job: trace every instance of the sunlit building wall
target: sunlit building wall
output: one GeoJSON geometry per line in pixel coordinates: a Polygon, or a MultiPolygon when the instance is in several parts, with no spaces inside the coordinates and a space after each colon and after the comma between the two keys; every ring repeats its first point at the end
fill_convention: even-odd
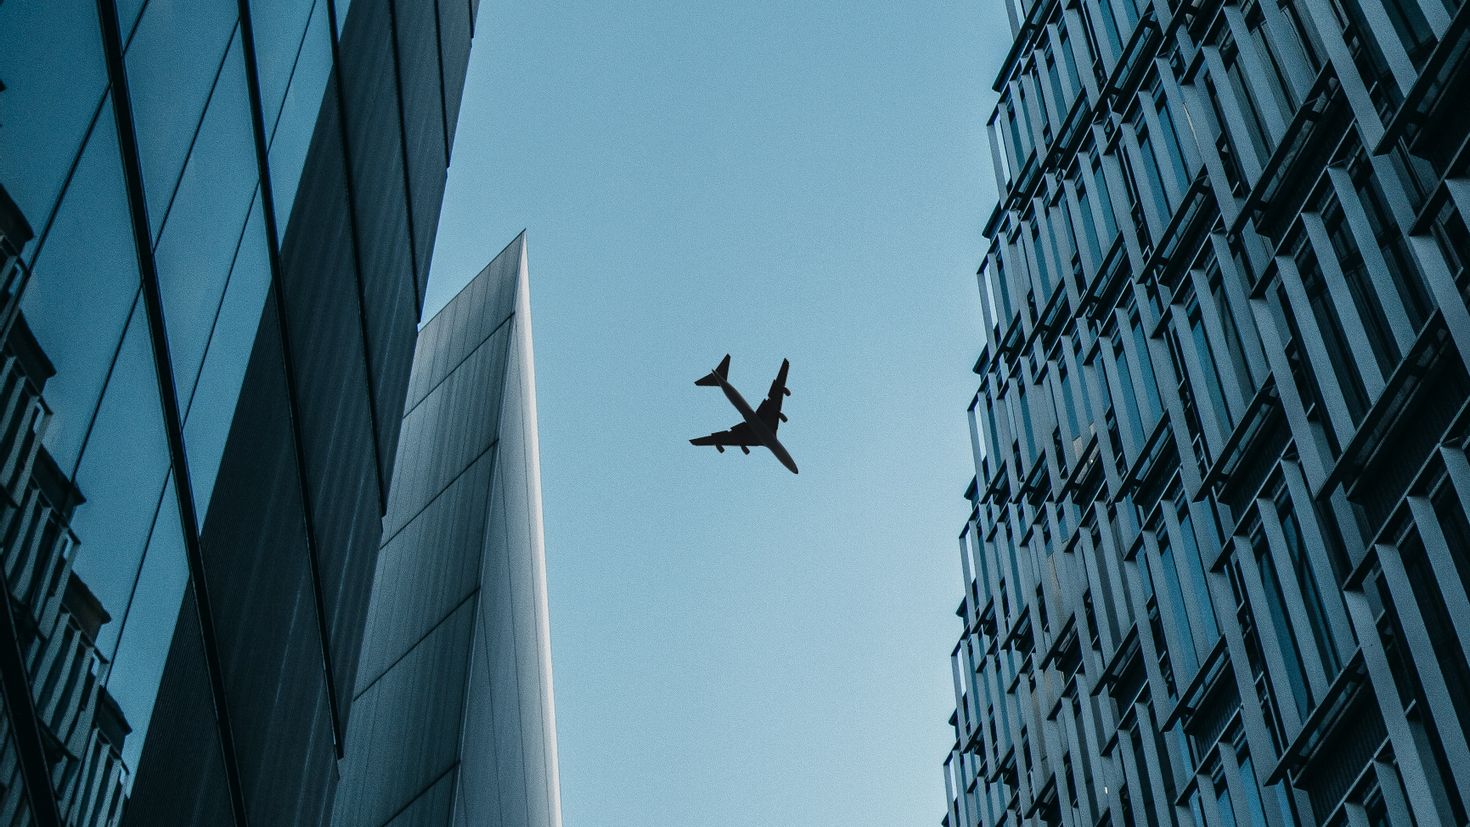
{"type": "Polygon", "coordinates": [[[1470,16],[1456,0],[1157,0],[1020,0],[996,7],[1016,36],[993,87],[1000,97],[988,123],[1001,199],[983,228],[989,246],[977,271],[985,324],[970,415],[976,477],[966,494],[972,511],[961,534],[963,632],[953,652],[955,744],[945,764],[948,827],[1017,824],[1353,825],[1466,824],[1470,796],[1470,461],[1470,345],[1467,139],[1470,135],[1470,16]]]}
{"type": "Polygon", "coordinates": [[[334,823],[343,827],[375,827],[396,818],[413,825],[493,824],[559,827],[561,820],[542,525],[535,383],[525,234],[516,239],[423,327],[415,358],[371,603],[334,823]]]}
{"type": "Polygon", "coordinates": [[[0,824],[303,824],[329,821],[342,758],[381,527],[476,8],[472,0],[5,0],[0,6],[0,543],[5,585],[0,619],[0,824]]]}

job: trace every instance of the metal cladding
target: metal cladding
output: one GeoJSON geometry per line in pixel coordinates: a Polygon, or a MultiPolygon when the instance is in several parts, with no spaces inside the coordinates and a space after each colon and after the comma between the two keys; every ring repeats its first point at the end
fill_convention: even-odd
{"type": "Polygon", "coordinates": [[[525,234],[503,251],[422,329],[415,359],[376,574],[334,824],[373,827],[401,819],[413,825],[496,824],[557,827],[561,822],[541,512],[540,479],[525,234]]]}
{"type": "Polygon", "coordinates": [[[1005,6],[1016,39],[994,86],[1000,98],[988,124],[1001,199],[984,230],[989,245],[978,272],[985,327],[970,415],[976,476],[966,494],[972,511],[961,534],[963,633],[953,652],[955,743],[945,764],[948,827],[1015,824],[1350,825],[1466,824],[1470,795],[1470,473],[1470,345],[1467,139],[1470,135],[1470,14],[1457,0],[1156,0],[1011,0],[1005,6]]]}

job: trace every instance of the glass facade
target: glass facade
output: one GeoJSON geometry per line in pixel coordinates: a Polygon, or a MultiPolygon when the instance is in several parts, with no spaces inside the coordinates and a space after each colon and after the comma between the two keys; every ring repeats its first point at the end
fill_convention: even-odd
{"type": "Polygon", "coordinates": [[[978,272],[984,330],[970,415],[975,471],[960,545],[965,591],[958,611],[964,630],[953,651],[955,742],[945,764],[948,827],[1027,824],[1336,825],[1466,824],[1470,801],[1470,541],[1470,239],[1465,219],[1470,206],[1470,14],[1458,0],[1025,0],[1006,6],[1015,41],[994,85],[1000,99],[988,123],[1001,199],[984,228],[988,246],[978,272]]]}
{"type": "Polygon", "coordinates": [[[348,751],[333,823],[373,827],[401,818],[412,824],[506,824],[554,827],[561,824],[541,514],[539,462],[525,234],[507,247],[422,329],[402,422],[402,435],[354,696],[348,751]]]}
{"type": "Polygon", "coordinates": [[[422,298],[477,4],[470,0],[92,0],[10,0],[0,4],[0,496],[0,540],[5,588],[0,627],[0,822],[49,824],[320,823],[330,818],[339,761],[349,752],[348,719],[422,298]]]}

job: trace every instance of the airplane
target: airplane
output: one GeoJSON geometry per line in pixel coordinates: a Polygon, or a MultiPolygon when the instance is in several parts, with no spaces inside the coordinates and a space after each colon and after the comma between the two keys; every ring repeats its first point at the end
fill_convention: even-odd
{"type": "Polygon", "coordinates": [[[782,399],[791,393],[785,386],[790,361],[784,359],[766,397],[754,411],[739,393],[727,380],[730,358],[728,353],[713,371],[695,382],[696,386],[719,386],[745,420],[727,430],[689,440],[695,446],[713,446],[721,453],[729,446],[738,446],[746,455],[750,453],[749,446],[765,446],[793,474],[799,473],[795,462],[776,436],[778,425],[788,419],[781,411],[782,399]]]}

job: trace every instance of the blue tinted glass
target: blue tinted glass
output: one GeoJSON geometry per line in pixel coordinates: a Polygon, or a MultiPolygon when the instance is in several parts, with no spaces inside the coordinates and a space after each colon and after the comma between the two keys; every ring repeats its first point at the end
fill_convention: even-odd
{"type": "Polygon", "coordinates": [[[312,0],[251,0],[250,5],[265,127],[268,134],[272,131],[291,77],[313,7],[326,5],[312,0]]]}
{"type": "Polygon", "coordinates": [[[139,282],[113,120],[109,115],[99,120],[51,229],[37,255],[35,271],[22,301],[22,309],[42,348],[57,370],[47,383],[43,393],[53,414],[43,441],[64,472],[72,470],[137,294],[139,282]]]}
{"type": "Polygon", "coordinates": [[[181,407],[188,404],[251,203],[257,179],[257,165],[238,37],[229,53],[165,223],[155,252],[172,359],[181,407]]]}
{"type": "Polygon", "coordinates": [[[275,130],[270,137],[270,166],[278,232],[284,234],[299,183],[308,148],[322,103],[323,93],[332,66],[326,4],[319,2],[308,27],[275,130]]]}
{"type": "Polygon", "coordinates": [[[98,632],[98,648],[106,654],[112,651],[142,563],[142,553],[153,524],[168,470],[168,454],[160,413],[159,396],[145,314],[140,304],[134,313],[76,474],[76,485],[85,501],[77,506],[71,521],[78,543],[73,569],[113,619],[98,632]]]}
{"type": "Polygon", "coordinates": [[[94,0],[12,0],[0,4],[0,77],[6,89],[0,95],[0,180],[34,229],[40,230],[46,221],[105,92],[106,79],[94,0]]]}
{"type": "Polygon", "coordinates": [[[207,513],[210,498],[270,283],[270,277],[262,216],[257,199],[239,248],[209,344],[196,390],[188,404],[185,415],[184,435],[198,517],[202,521],[207,513]]]}
{"type": "Polygon", "coordinates": [[[146,6],[125,57],[148,210],[155,236],[175,188],[232,35],[237,15],[234,0],[153,0],[146,6]]]}
{"type": "Polygon", "coordinates": [[[132,731],[123,742],[122,757],[130,772],[136,772],[184,594],[189,579],[173,483],[171,479],[165,490],[133,594],[125,614],[109,625],[121,627],[121,635],[106,682],[107,689],[116,701],[132,731]]]}
{"type": "Polygon", "coordinates": [[[146,0],[116,0],[116,6],[120,29],[124,43],[128,43],[136,28],[138,17],[146,0]]]}

